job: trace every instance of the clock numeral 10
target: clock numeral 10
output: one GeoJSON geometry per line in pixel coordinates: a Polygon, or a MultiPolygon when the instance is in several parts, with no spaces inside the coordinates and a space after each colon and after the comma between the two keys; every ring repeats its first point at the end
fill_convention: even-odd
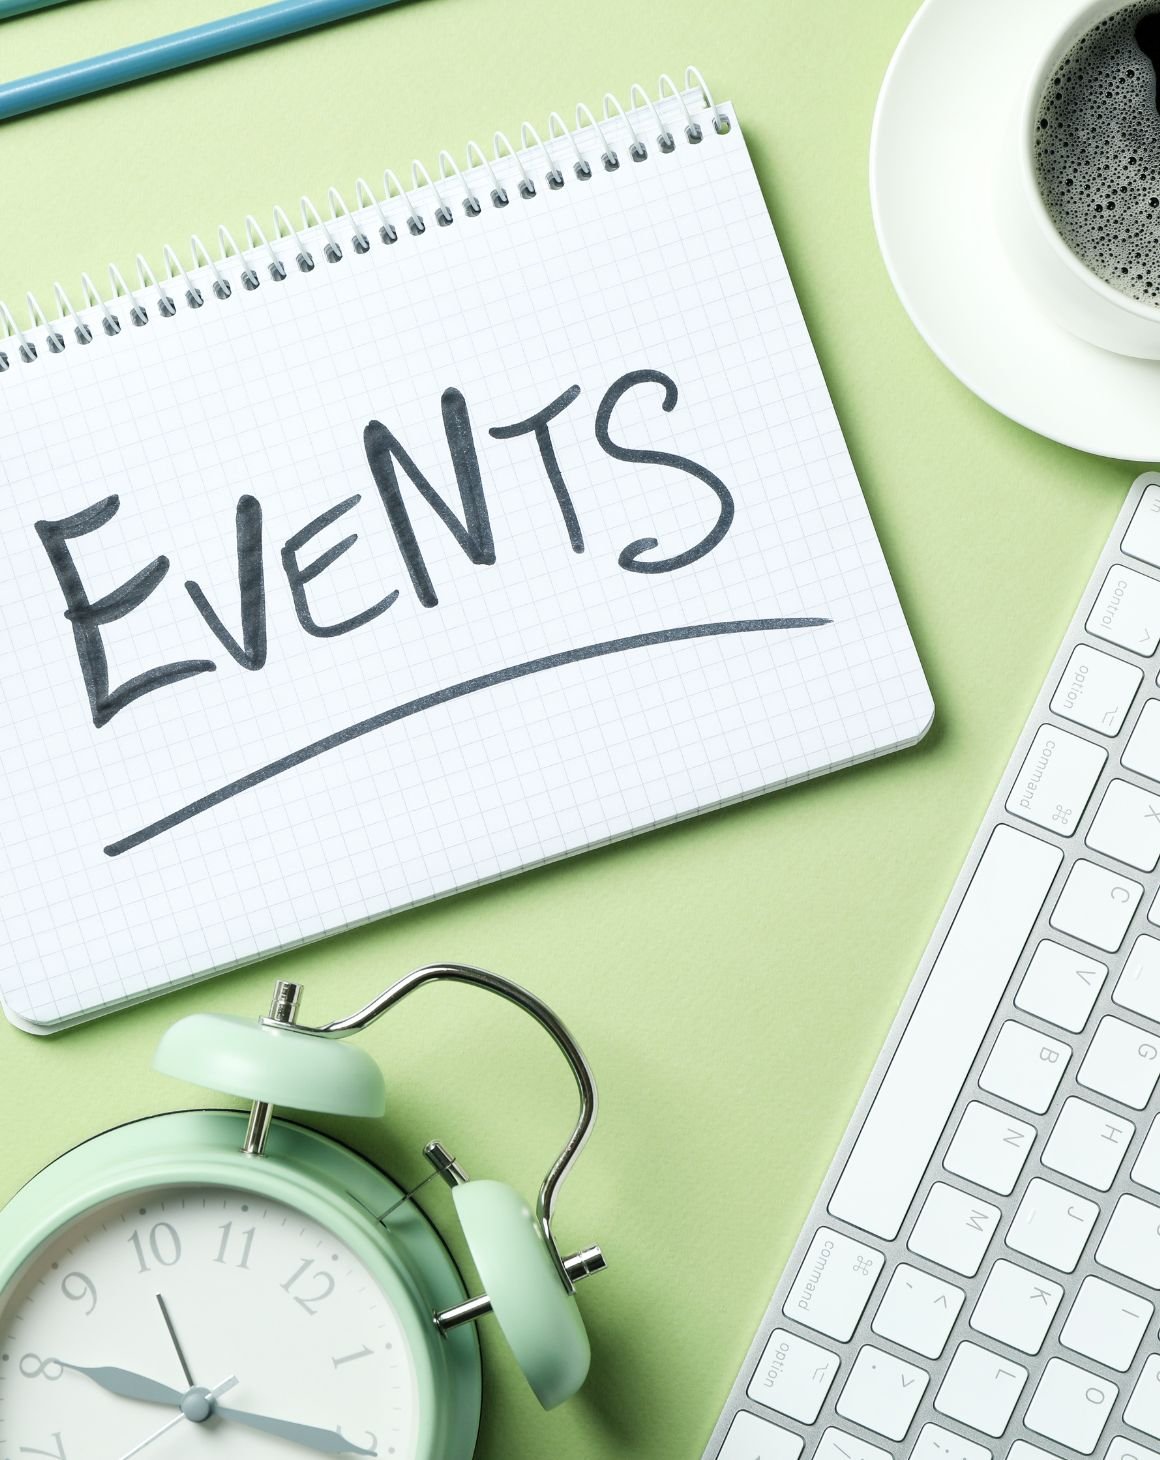
{"type": "Polygon", "coordinates": [[[141,1274],[151,1270],[149,1256],[160,1266],[171,1267],[180,1261],[182,1253],[181,1241],[175,1228],[169,1222],[158,1222],[150,1229],[147,1241],[148,1253],[139,1229],[133,1232],[129,1241],[135,1252],[141,1274]]]}
{"type": "MultiPolygon", "coordinates": [[[[250,1257],[256,1234],[256,1227],[252,1227],[240,1233],[241,1241],[241,1255],[234,1265],[239,1269],[248,1270],[250,1257]]],[[[218,1264],[226,1264],[228,1255],[232,1245],[233,1221],[228,1221],[217,1229],[223,1234],[217,1255],[213,1261],[218,1264]]]]}
{"type": "Polygon", "coordinates": [[[19,1450],[21,1454],[50,1457],[50,1460],[67,1460],[60,1432],[55,1432],[51,1437],[55,1444],[55,1448],[50,1450],[26,1446],[21,1446],[19,1450]]]}
{"type": "MultiPolygon", "coordinates": [[[[318,1269],[312,1275],[316,1290],[307,1295],[294,1296],[294,1301],[307,1313],[312,1316],[316,1314],[318,1305],[334,1292],[336,1285],[334,1277],[327,1271],[318,1269]]],[[[290,1293],[300,1280],[306,1277],[315,1264],[315,1260],[308,1257],[282,1286],[283,1291],[290,1293]]]]}

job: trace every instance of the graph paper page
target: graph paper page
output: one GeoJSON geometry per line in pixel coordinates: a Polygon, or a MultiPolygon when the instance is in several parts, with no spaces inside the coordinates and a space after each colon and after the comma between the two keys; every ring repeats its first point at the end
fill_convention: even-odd
{"type": "Polygon", "coordinates": [[[431,192],[411,194],[422,232],[399,197],[330,224],[335,261],[318,227],[137,294],[149,321],[133,324],[130,299],[79,316],[94,338],[82,346],[66,317],[57,354],[39,329],[32,363],[9,338],[0,386],[0,597],[4,648],[0,702],[0,994],[10,1018],[47,1028],[477,883],[914,742],[931,719],[930,697],[736,121],[724,136],[698,111],[703,140],[689,142],[678,102],[660,107],[676,147],[662,150],[651,110],[550,144],[564,185],[552,188],[539,148],[442,187],[455,221],[441,227],[431,192]],[[633,161],[629,125],[648,148],[633,161]]]}

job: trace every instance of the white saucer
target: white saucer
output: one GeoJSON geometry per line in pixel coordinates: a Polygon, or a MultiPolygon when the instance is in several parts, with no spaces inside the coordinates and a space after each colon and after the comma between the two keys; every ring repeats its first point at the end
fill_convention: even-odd
{"type": "Polygon", "coordinates": [[[1089,344],[1056,325],[1021,286],[996,227],[996,176],[1003,147],[1012,147],[1016,108],[1042,37],[1058,28],[1068,9],[1078,11],[1087,0],[926,0],[906,33],[888,71],[876,113],[871,149],[871,195],[879,242],[894,285],[913,321],[934,352],[970,389],[1007,416],[1041,434],[1084,451],[1135,462],[1160,460],[1160,363],[1119,356],[1089,344]]]}

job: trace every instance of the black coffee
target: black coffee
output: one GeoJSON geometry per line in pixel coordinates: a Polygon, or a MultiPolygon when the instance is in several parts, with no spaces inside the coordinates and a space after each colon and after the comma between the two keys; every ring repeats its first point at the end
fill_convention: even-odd
{"type": "Polygon", "coordinates": [[[1160,304],[1160,0],[1140,0],[1097,24],[1066,53],[1047,87],[1039,109],[1035,145],[1036,172],[1041,196],[1060,235],[1076,256],[1100,278],[1134,300],[1160,304]]]}

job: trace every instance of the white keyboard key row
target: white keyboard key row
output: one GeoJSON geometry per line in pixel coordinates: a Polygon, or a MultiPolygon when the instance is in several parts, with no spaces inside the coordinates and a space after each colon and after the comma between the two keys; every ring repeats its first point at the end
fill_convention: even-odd
{"type": "Polygon", "coordinates": [[[907,1432],[929,1382],[928,1372],[870,1345],[865,1345],[860,1350],[836,1405],[838,1415],[891,1440],[901,1441],[907,1432]]]}
{"type": "Polygon", "coordinates": [[[895,1269],[871,1325],[874,1333],[931,1359],[940,1358],[965,1297],[962,1289],[902,1262],[895,1269]]]}
{"type": "Polygon", "coordinates": [[[845,1341],[852,1336],[884,1261],[882,1254],[828,1228],[820,1228],[814,1237],[783,1306],[785,1316],[829,1337],[845,1341]]]}
{"type": "Polygon", "coordinates": [[[1125,1195],[1119,1199],[1096,1251],[1096,1261],[1103,1266],[1151,1288],[1160,1288],[1160,1209],[1132,1195],[1125,1195]]]}
{"type": "Polygon", "coordinates": [[[907,1245],[911,1251],[964,1276],[971,1277],[977,1273],[987,1248],[1000,1220],[1000,1212],[997,1207],[941,1182],[933,1185],[927,1195],[907,1245]]]}
{"type": "Polygon", "coordinates": [[[1117,564],[1107,573],[1086,623],[1087,631],[1093,636],[1146,657],[1153,655],[1160,641],[1160,583],[1134,570],[1117,564]]]}
{"type": "Polygon", "coordinates": [[[786,1417],[810,1424],[817,1418],[839,1367],[838,1357],[830,1351],[781,1328],[772,1331],[748,1388],[749,1397],[786,1417]]]}
{"type": "Polygon", "coordinates": [[[949,1431],[936,1424],[930,1423],[923,1426],[909,1460],[993,1460],[992,1451],[984,1446],[949,1431]]]}
{"type": "Polygon", "coordinates": [[[1027,1369],[971,1342],[963,1342],[957,1348],[933,1404],[939,1413],[997,1439],[1004,1434],[1028,1377],[1027,1369]]]}
{"type": "Polygon", "coordinates": [[[1033,1112],[1043,1114],[1049,1108],[1071,1055],[1071,1047],[1016,1021],[1007,1021],[1002,1027],[979,1080],[981,1089],[1033,1112]]]}
{"type": "Polygon", "coordinates": [[[1063,1296],[1063,1287],[1002,1258],[994,1264],[970,1318],[970,1328],[1030,1355],[1038,1353],[1063,1296]]]}
{"type": "Polygon", "coordinates": [[[1135,941],[1113,991],[1112,998],[1115,1003],[1154,1021],[1160,1022],[1160,940],[1147,935],[1141,935],[1135,941]]]}
{"type": "Polygon", "coordinates": [[[1143,678],[1142,669],[1087,645],[1081,645],[1074,650],[1051,702],[1051,711],[1063,719],[1110,737],[1119,733],[1143,678]]]}
{"type": "Polygon", "coordinates": [[[1124,1411],[1124,1419],[1127,1424],[1154,1438],[1160,1438],[1160,1356],[1153,1355],[1148,1358],[1124,1411]]]}
{"type": "Polygon", "coordinates": [[[829,1427],[824,1431],[813,1460],[893,1460],[889,1453],[863,1440],[834,1427],[829,1427]]]}
{"type": "MultiPolygon", "coordinates": [[[[1074,951],[1050,939],[1044,939],[1037,945],[1015,999],[1016,1007],[1073,1033],[1080,1033],[1085,1026],[1108,973],[1107,965],[1091,957],[1074,951]]],[[[1160,1001],[1160,987],[1156,994],[1160,1001]]]]}
{"type": "Polygon", "coordinates": [[[1115,778],[1108,784],[1085,840],[1089,847],[1141,871],[1152,872],[1160,859],[1160,797],[1115,778]]]}
{"type": "Polygon", "coordinates": [[[717,1460],[797,1460],[804,1448],[804,1442],[800,1437],[765,1419],[743,1411],[735,1416],[717,1460]]]}
{"type": "Polygon", "coordinates": [[[1043,726],[1037,733],[1007,799],[1006,808],[1012,815],[1067,837],[1073,834],[1107,759],[1107,752],[1090,741],[1051,726],[1043,726]]]}
{"type": "Polygon", "coordinates": [[[1122,540],[1122,551],[1148,564],[1160,567],[1160,488],[1150,484],[1145,489],[1135,510],[1122,540]]]}
{"type": "Polygon", "coordinates": [[[944,1159],[944,1166],[949,1171],[1001,1195],[1009,1195],[1017,1182],[1036,1135],[1035,1127],[977,1101],[972,1101],[967,1105],[944,1159]]]}
{"type": "Polygon", "coordinates": [[[1136,1127],[1131,1120],[1107,1111],[1077,1097],[1069,1097],[1064,1103],[1053,1127],[1042,1157],[1044,1166],[1101,1191],[1109,1189],[1119,1169],[1136,1127]]]}
{"type": "Polygon", "coordinates": [[[1152,781],[1160,781],[1160,701],[1152,699],[1145,704],[1121,757],[1122,764],[1127,768],[1152,781]]]}
{"type": "Polygon", "coordinates": [[[1066,1273],[1074,1271],[1099,1214],[1098,1204],[1039,1178],[1033,1178],[1029,1183],[1007,1233],[1006,1244],[1013,1250],[1066,1273]]]}
{"type": "Polygon", "coordinates": [[[1138,1110],[1148,1105],[1160,1074],[1160,1042],[1136,1026],[1109,1015],[1100,1021],[1077,1076],[1078,1083],[1138,1110]]]}
{"type": "Polygon", "coordinates": [[[1083,1282],[1061,1331],[1060,1340],[1064,1346],[1090,1359],[1122,1372],[1131,1366],[1154,1312],[1153,1303],[1097,1277],[1086,1277],[1083,1282]]]}
{"type": "Polygon", "coordinates": [[[1005,825],[993,832],[900,1041],[829,1202],[832,1215],[883,1239],[896,1237],[940,1135],[1007,986],[1063,857],[1059,848],[1005,825]]]}
{"type": "Polygon", "coordinates": [[[1027,1429],[1088,1456],[1093,1453],[1118,1394],[1118,1386],[1106,1379],[1063,1360],[1052,1358],[1047,1364],[1031,1401],[1024,1421],[1027,1429]]]}
{"type": "Polygon", "coordinates": [[[1081,941],[1108,952],[1116,952],[1122,943],[1143,893],[1142,885],[1085,859],[1079,859],[1073,865],[1050,919],[1052,927],[1081,941]]]}

